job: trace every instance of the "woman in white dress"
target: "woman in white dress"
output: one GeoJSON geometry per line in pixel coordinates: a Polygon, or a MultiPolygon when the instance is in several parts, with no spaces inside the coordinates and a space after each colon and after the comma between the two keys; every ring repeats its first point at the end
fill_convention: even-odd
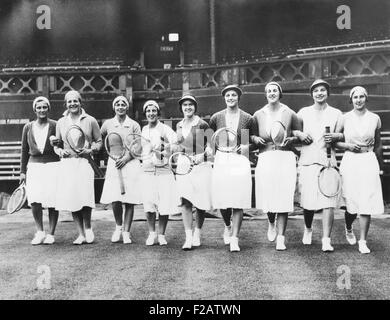
{"type": "Polygon", "coordinates": [[[159,156],[143,160],[142,165],[143,172],[142,177],[142,201],[146,215],[149,232],[146,245],[150,246],[155,244],[156,240],[158,240],[159,245],[167,245],[165,234],[169,216],[180,212],[180,201],[176,187],[174,176],[168,165],[168,159],[171,152],[176,150],[172,147],[177,143],[176,133],[168,126],[159,121],[160,111],[160,107],[156,101],[152,100],[147,100],[142,108],[148,124],[142,128],[142,136],[151,141],[154,149],[161,150],[163,156],[161,160],[159,156]],[[158,227],[158,236],[155,227],[157,215],[159,220],[158,227]],[[164,147],[163,151],[161,147],[163,141],[164,147]]]}
{"type": "Polygon", "coordinates": [[[294,195],[296,184],[297,171],[296,170],[296,157],[291,148],[291,144],[299,139],[292,136],[292,130],[300,130],[298,119],[296,113],[286,105],[280,102],[282,95],[282,88],[277,82],[269,82],[265,87],[265,92],[268,103],[253,115],[254,133],[251,137],[253,143],[259,146],[260,153],[255,172],[256,208],[260,209],[268,215],[269,224],[268,233],[268,239],[273,242],[276,237],[276,250],[285,250],[285,233],[288,217],[288,213],[294,211],[294,195]],[[282,146],[276,146],[271,137],[271,130],[276,122],[284,125],[286,133],[286,140],[282,146]],[[275,220],[277,214],[277,231],[276,233],[275,220]]]}
{"type": "Polygon", "coordinates": [[[202,226],[205,219],[205,211],[211,210],[211,178],[212,168],[210,163],[205,161],[205,156],[204,152],[206,151],[206,157],[212,155],[212,149],[205,142],[209,125],[196,114],[197,106],[197,102],[194,96],[189,95],[185,95],[178,101],[180,109],[184,117],[177,125],[176,130],[179,148],[182,151],[195,158],[195,165],[189,174],[176,176],[177,187],[181,201],[181,209],[186,238],[185,242],[183,246],[183,250],[190,250],[191,248],[200,246],[200,235],[202,226]],[[193,209],[196,208],[195,225],[194,232],[192,231],[193,217],[193,209]]]}
{"type": "Polygon", "coordinates": [[[251,115],[245,112],[239,107],[239,103],[242,91],[237,85],[228,85],[223,89],[221,93],[224,98],[226,108],[214,114],[211,118],[209,124],[211,129],[215,131],[223,127],[227,127],[235,131],[240,145],[240,153],[228,153],[217,151],[215,156],[214,165],[212,172],[212,181],[211,192],[212,204],[214,209],[220,209],[225,225],[223,237],[225,244],[230,244],[230,251],[235,252],[240,250],[238,243],[238,236],[240,231],[243,218],[243,209],[247,209],[251,208],[251,198],[252,186],[251,169],[249,159],[249,142],[252,125],[252,119],[251,115]]]}
{"type": "MultiPolygon", "coordinates": [[[[304,211],[305,228],[302,242],[307,245],[312,244],[312,223],[315,212],[322,212],[323,231],[322,244],[322,251],[329,252],[334,250],[330,237],[334,219],[334,210],[339,204],[339,196],[331,197],[327,197],[322,194],[318,187],[318,175],[321,168],[327,164],[327,160],[326,147],[342,139],[342,134],[335,132],[336,124],[340,119],[342,114],[341,111],[327,104],[327,100],[330,93],[330,85],[324,80],[319,79],[314,81],[310,88],[311,95],[314,101],[313,105],[301,109],[297,114],[303,129],[294,131],[294,135],[298,137],[303,144],[301,150],[298,170],[299,174],[300,204],[304,211]],[[326,126],[330,126],[330,134],[324,131],[326,126]]],[[[336,161],[334,148],[332,146],[331,153],[331,160],[335,166],[336,161]]]]}
{"type": "MultiPolygon", "coordinates": [[[[126,150],[125,154],[119,159],[115,161],[109,157],[107,167],[103,189],[100,202],[105,204],[112,203],[113,212],[116,224],[116,226],[111,238],[111,241],[115,243],[120,241],[121,235],[124,244],[132,243],[130,232],[134,211],[134,204],[138,204],[142,202],[140,186],[142,173],[140,161],[131,157],[130,153],[126,150]],[[118,170],[119,168],[123,177],[125,190],[125,194],[121,194],[118,170]],[[123,203],[126,207],[123,215],[123,203]]],[[[113,100],[112,107],[115,113],[114,117],[104,122],[101,128],[101,132],[103,139],[109,134],[113,132],[120,134],[124,142],[127,135],[134,133],[141,134],[140,125],[129,117],[127,113],[129,109],[129,103],[126,97],[122,96],[118,96],[113,100]]]]}
{"type": "Polygon", "coordinates": [[[60,157],[58,184],[56,195],[56,207],[58,210],[71,211],[78,231],[79,235],[73,244],[80,245],[86,242],[91,244],[94,240],[94,234],[91,225],[91,214],[92,210],[95,206],[94,179],[94,172],[86,157],[99,151],[102,146],[102,140],[99,126],[96,119],[86,113],[82,106],[82,101],[81,96],[78,91],[70,90],[65,95],[65,107],[67,109],[57,123],[56,132],[56,137],[63,141],[63,148],[55,147],[55,151],[60,157]],[[75,153],[70,147],[66,139],[66,134],[68,130],[73,125],[77,125],[82,129],[86,137],[86,146],[79,154],[75,153]]]}
{"type": "Polygon", "coordinates": [[[379,116],[367,110],[366,104],[368,97],[366,89],[360,86],[356,86],[350,90],[350,101],[353,105],[353,110],[343,115],[342,120],[337,126],[336,131],[344,134],[345,142],[338,142],[336,146],[345,150],[345,151],[340,167],[343,183],[342,194],[345,200],[347,211],[345,218],[346,222],[346,236],[348,241],[352,244],[357,242],[352,230],[352,224],[357,215],[359,215],[360,229],[360,239],[358,243],[360,253],[370,253],[366,241],[372,215],[379,215],[384,213],[384,209],[381,182],[379,174],[380,170],[379,161],[383,160],[380,154],[381,146],[381,140],[380,136],[381,122],[379,116]]]}
{"type": "Polygon", "coordinates": [[[50,110],[50,102],[46,97],[40,96],[33,101],[33,110],[36,115],[36,120],[28,123],[23,127],[22,140],[21,167],[20,182],[26,182],[26,189],[28,202],[31,207],[37,231],[31,242],[32,245],[45,244],[53,244],[55,241],[54,234],[58,219],[58,212],[55,208],[55,195],[57,183],[58,164],[60,159],[54,151],[50,138],[55,135],[56,125],[56,121],[49,119],[48,114],[50,110]],[[49,234],[44,233],[42,208],[48,208],[49,224],[49,234]]]}

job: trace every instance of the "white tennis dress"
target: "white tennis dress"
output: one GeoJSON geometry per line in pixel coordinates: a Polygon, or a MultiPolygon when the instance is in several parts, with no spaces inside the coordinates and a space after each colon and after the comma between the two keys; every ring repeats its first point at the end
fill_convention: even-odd
{"type": "MultiPolygon", "coordinates": [[[[309,210],[320,210],[326,208],[334,208],[339,207],[340,195],[328,198],[321,193],[318,187],[318,175],[322,167],[327,164],[326,145],[323,137],[326,125],[330,127],[330,132],[334,132],[337,123],[342,115],[341,111],[335,108],[328,106],[322,110],[316,110],[313,106],[302,108],[297,114],[303,121],[303,132],[310,134],[314,141],[309,145],[303,145],[301,149],[301,155],[299,160],[298,175],[298,185],[300,192],[300,204],[302,208],[309,210]]],[[[336,164],[335,152],[332,148],[331,154],[332,162],[336,164]]]]}
{"type": "MultiPolygon", "coordinates": [[[[217,151],[215,156],[212,174],[212,182],[211,186],[212,194],[212,205],[214,209],[240,208],[245,209],[251,208],[251,203],[252,183],[250,162],[248,158],[243,155],[235,153],[229,153],[217,151]]],[[[231,129],[237,132],[239,121],[239,117],[232,117],[226,116],[226,126],[231,129]]]]}
{"type": "MultiPolygon", "coordinates": [[[[125,190],[125,194],[122,195],[120,191],[119,175],[118,170],[115,166],[115,161],[109,157],[108,160],[103,189],[100,201],[101,203],[106,204],[118,201],[123,203],[136,204],[142,203],[141,186],[141,181],[142,173],[141,164],[138,159],[131,159],[126,165],[120,169],[123,177],[124,186],[125,190]]],[[[116,132],[120,134],[123,140],[124,140],[128,133],[141,133],[138,123],[126,116],[124,123],[120,124],[116,117],[105,121],[101,129],[102,135],[105,135],[112,132],[116,132]]]]}
{"type": "MultiPolygon", "coordinates": [[[[295,154],[291,151],[271,150],[260,153],[255,171],[256,208],[261,210],[266,213],[271,212],[277,213],[292,212],[294,209],[294,195],[296,184],[297,173],[296,166],[296,159],[295,154]]],[[[266,125],[267,125],[266,132],[270,132],[271,128],[271,124],[275,121],[282,121],[282,114],[287,107],[282,106],[276,114],[271,114],[267,108],[263,108],[267,118],[266,125]]]]}
{"type": "MultiPolygon", "coordinates": [[[[142,192],[142,201],[145,212],[155,212],[161,215],[172,215],[180,212],[180,199],[178,194],[177,187],[172,171],[166,166],[161,168],[154,166],[152,160],[145,160],[142,164],[143,173],[141,178],[142,192]]],[[[150,128],[149,125],[144,126],[142,130],[142,136],[150,140],[156,146],[161,144],[161,137],[166,138],[171,144],[176,142],[176,133],[169,127],[159,121],[155,128],[150,128]]]]}
{"type": "MultiPolygon", "coordinates": [[[[344,198],[348,212],[353,214],[376,215],[384,213],[384,208],[381,183],[379,173],[379,166],[378,161],[372,147],[367,152],[357,153],[346,151],[341,162],[340,169],[342,175],[343,183],[342,194],[344,198]]],[[[367,110],[362,116],[357,115],[353,110],[344,115],[344,129],[345,141],[348,143],[356,143],[365,146],[367,141],[374,138],[376,129],[380,127],[380,121],[379,116],[367,110]]]]}

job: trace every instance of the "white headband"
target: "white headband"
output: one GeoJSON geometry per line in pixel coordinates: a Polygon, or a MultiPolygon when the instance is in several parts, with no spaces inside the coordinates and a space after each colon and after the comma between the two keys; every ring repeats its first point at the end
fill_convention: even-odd
{"type": "Polygon", "coordinates": [[[363,93],[366,97],[367,99],[368,95],[367,91],[364,87],[360,86],[356,86],[352,88],[350,92],[350,99],[352,99],[353,94],[357,91],[359,91],[363,93]]]}
{"type": "Polygon", "coordinates": [[[118,96],[113,100],[112,104],[112,108],[115,109],[115,105],[118,101],[122,101],[127,105],[125,106],[129,107],[129,102],[126,97],[122,96],[118,96]]]}
{"type": "Polygon", "coordinates": [[[160,106],[158,104],[155,100],[149,100],[145,102],[143,106],[143,112],[145,112],[146,108],[151,105],[156,107],[159,111],[160,110],[160,106]]]}
{"type": "Polygon", "coordinates": [[[68,91],[65,95],[64,100],[67,101],[70,95],[74,94],[79,99],[80,103],[82,99],[80,93],[78,91],[74,90],[72,90],[68,91]]]}
{"type": "Polygon", "coordinates": [[[37,103],[42,101],[46,103],[47,104],[49,109],[51,108],[49,100],[45,97],[44,96],[40,96],[38,97],[33,100],[33,111],[37,110],[36,109],[36,105],[37,103]]]}

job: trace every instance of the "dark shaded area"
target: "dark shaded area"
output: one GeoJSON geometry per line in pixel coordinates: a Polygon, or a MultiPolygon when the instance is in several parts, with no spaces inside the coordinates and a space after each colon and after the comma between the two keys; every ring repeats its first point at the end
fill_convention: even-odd
{"type": "MultiPolygon", "coordinates": [[[[106,60],[115,59],[127,65],[132,65],[139,59],[141,50],[145,52],[145,62],[147,67],[161,67],[165,60],[170,59],[173,65],[178,64],[178,48],[175,48],[174,57],[161,51],[159,46],[170,44],[166,42],[168,33],[177,32],[181,35],[179,45],[185,50],[185,64],[210,64],[210,37],[209,0],[134,0],[130,1],[124,0],[109,1],[105,0],[42,0],[6,0],[1,2],[0,17],[0,62],[6,65],[64,60],[106,60]],[[35,24],[40,15],[36,11],[39,5],[49,5],[51,12],[51,30],[39,30],[35,24]],[[161,42],[163,35],[165,42],[161,42]]],[[[216,20],[216,44],[217,62],[221,63],[242,59],[253,59],[258,57],[287,54],[299,48],[389,38],[389,0],[276,0],[272,1],[242,0],[216,0],[215,4],[216,20]],[[352,15],[352,30],[340,30],[336,28],[337,7],[342,4],[350,6],[352,15]]]]}

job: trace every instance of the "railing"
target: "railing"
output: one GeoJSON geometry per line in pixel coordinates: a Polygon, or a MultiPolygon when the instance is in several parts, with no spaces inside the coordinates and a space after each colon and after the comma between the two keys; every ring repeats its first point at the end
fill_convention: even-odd
{"type": "Polygon", "coordinates": [[[266,59],[256,62],[241,63],[194,68],[173,69],[163,70],[134,70],[133,68],[113,65],[85,66],[30,67],[13,69],[3,69],[0,73],[0,95],[41,94],[49,96],[53,94],[61,94],[70,89],[78,90],[82,93],[116,93],[135,94],[149,92],[159,93],[180,90],[186,91],[219,87],[232,83],[243,85],[261,84],[270,81],[288,82],[311,81],[316,78],[335,78],[340,79],[367,76],[384,76],[390,74],[390,45],[384,45],[379,48],[360,49],[346,52],[332,52],[324,54],[278,59],[266,59]]]}

